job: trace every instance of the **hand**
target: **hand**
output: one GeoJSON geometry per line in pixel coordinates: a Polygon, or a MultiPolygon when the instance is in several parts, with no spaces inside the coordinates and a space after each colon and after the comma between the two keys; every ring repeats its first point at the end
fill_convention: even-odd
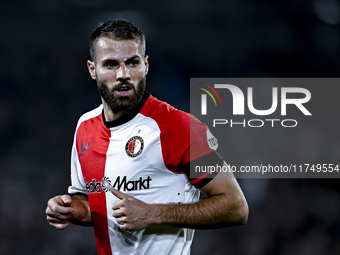
{"type": "Polygon", "coordinates": [[[120,199],[120,200],[112,205],[113,213],[112,215],[116,218],[119,225],[120,229],[133,231],[140,230],[145,228],[149,225],[154,223],[152,220],[152,210],[153,206],[149,204],[143,202],[135,198],[117,190],[111,187],[111,191],[113,195],[120,199]]]}
{"type": "Polygon", "coordinates": [[[68,195],[61,195],[50,199],[48,202],[46,212],[48,222],[49,221],[50,225],[58,229],[62,230],[68,227],[69,223],[69,219],[71,218],[73,210],[74,209],[70,207],[72,200],[72,198],[68,195]]]}

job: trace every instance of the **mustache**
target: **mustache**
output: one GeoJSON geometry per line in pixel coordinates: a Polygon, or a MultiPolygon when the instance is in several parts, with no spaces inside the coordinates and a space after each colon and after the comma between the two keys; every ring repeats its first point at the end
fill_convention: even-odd
{"type": "Polygon", "coordinates": [[[126,80],[122,81],[121,80],[118,84],[114,85],[115,86],[111,89],[113,90],[117,89],[125,85],[126,86],[127,86],[133,89],[134,88],[133,84],[126,80]]]}

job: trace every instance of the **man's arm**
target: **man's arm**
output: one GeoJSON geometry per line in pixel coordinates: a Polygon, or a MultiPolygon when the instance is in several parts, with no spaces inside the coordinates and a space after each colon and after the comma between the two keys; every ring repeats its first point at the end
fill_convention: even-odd
{"type": "Polygon", "coordinates": [[[76,195],[62,195],[51,198],[48,202],[46,212],[48,222],[49,221],[50,225],[56,228],[61,230],[67,228],[70,222],[74,224],[85,226],[92,226],[92,218],[89,206],[88,197],[85,195],[78,194],[76,195]]]}
{"type": "Polygon", "coordinates": [[[225,172],[221,172],[212,180],[200,190],[207,195],[207,198],[191,204],[147,204],[112,188],[111,192],[121,200],[112,205],[113,212],[113,216],[117,218],[117,222],[122,230],[139,230],[145,228],[149,225],[156,224],[166,224],[180,227],[201,229],[218,228],[243,224],[247,221],[248,215],[248,206],[244,196],[237,182],[232,173],[225,172]]]}
{"type": "Polygon", "coordinates": [[[212,180],[210,182],[200,189],[208,197],[195,203],[189,204],[184,204],[179,206],[175,205],[157,205],[158,209],[160,212],[156,220],[157,223],[162,223],[189,228],[201,229],[212,228],[218,228],[245,224],[248,217],[248,206],[245,198],[237,182],[232,173],[221,172],[212,180]]]}

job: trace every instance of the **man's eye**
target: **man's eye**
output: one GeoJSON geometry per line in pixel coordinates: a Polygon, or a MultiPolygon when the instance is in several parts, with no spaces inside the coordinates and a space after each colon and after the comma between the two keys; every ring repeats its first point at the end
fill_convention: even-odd
{"type": "Polygon", "coordinates": [[[115,67],[117,64],[117,63],[113,61],[110,61],[106,62],[105,66],[111,68],[115,67]]]}
{"type": "Polygon", "coordinates": [[[131,67],[132,66],[135,66],[139,64],[139,61],[137,60],[133,60],[129,63],[131,67]]]}

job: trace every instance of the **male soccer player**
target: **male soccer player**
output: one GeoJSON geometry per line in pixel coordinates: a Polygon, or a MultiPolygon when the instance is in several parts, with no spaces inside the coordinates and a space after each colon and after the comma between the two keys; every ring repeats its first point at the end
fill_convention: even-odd
{"type": "Polygon", "coordinates": [[[91,60],[88,61],[88,68],[92,79],[96,80],[102,102],[101,106],[83,115],[77,124],[71,156],[71,184],[67,194],[49,199],[46,211],[47,219],[52,226],[58,229],[65,229],[70,222],[81,225],[93,225],[98,254],[189,254],[194,229],[216,228],[244,224],[248,216],[248,207],[242,192],[236,181],[230,173],[219,173],[213,179],[209,173],[195,178],[190,177],[190,165],[212,166],[225,164],[215,151],[216,146],[209,145],[208,141],[212,136],[208,128],[194,117],[158,100],[145,91],[146,76],[149,69],[148,57],[145,53],[145,37],[141,30],[135,25],[127,21],[118,19],[105,22],[95,29],[91,36],[90,47],[91,60]],[[199,201],[199,190],[208,197],[199,201]]]}

